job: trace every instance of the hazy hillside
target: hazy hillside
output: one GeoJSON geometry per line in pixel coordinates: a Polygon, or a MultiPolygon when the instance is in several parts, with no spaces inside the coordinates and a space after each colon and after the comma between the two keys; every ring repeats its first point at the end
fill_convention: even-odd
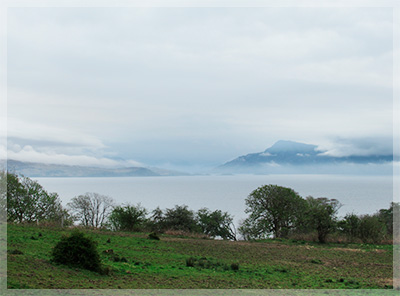
{"type": "Polygon", "coordinates": [[[222,173],[353,173],[368,173],[387,174],[392,172],[392,167],[393,155],[378,155],[337,157],[326,155],[324,151],[317,150],[317,145],[306,144],[290,141],[277,141],[274,145],[259,153],[252,153],[238,157],[216,168],[215,171],[222,173]]]}
{"type": "MultiPolygon", "coordinates": [[[[152,169],[141,167],[113,168],[86,167],[82,166],[73,166],[53,164],[47,164],[23,162],[12,160],[7,160],[7,167],[9,171],[18,173],[30,177],[110,177],[151,176],[167,176],[186,175],[185,173],[153,168],[152,169]]],[[[2,164],[3,168],[5,164],[3,160],[2,164]]]]}

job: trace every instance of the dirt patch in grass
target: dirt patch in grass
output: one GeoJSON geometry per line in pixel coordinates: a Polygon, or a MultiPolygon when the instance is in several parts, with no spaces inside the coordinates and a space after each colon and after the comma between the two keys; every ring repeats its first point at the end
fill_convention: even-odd
{"type": "Polygon", "coordinates": [[[380,279],[378,280],[381,285],[383,286],[388,285],[393,286],[393,278],[387,278],[383,279],[380,279]]]}
{"type": "Polygon", "coordinates": [[[379,253],[383,253],[388,252],[386,250],[378,249],[374,249],[373,252],[379,253]]]}
{"type": "Polygon", "coordinates": [[[361,249],[347,248],[332,248],[332,250],[342,251],[347,252],[364,252],[366,251],[361,249]]]}

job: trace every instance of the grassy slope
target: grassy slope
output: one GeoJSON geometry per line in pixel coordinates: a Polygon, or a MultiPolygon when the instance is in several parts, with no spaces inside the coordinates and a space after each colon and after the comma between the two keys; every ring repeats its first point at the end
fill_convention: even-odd
{"type": "Polygon", "coordinates": [[[273,241],[265,242],[234,242],[187,238],[167,237],[162,236],[160,241],[149,240],[145,234],[136,234],[95,231],[87,231],[87,235],[97,241],[103,265],[111,267],[112,271],[110,275],[101,275],[89,271],[57,265],[50,262],[51,249],[63,235],[70,231],[32,226],[8,225],[8,288],[22,288],[49,289],[62,288],[95,288],[100,289],[121,288],[125,289],[188,288],[192,289],[215,288],[286,288],[340,289],[361,288],[365,289],[376,288],[387,288],[392,285],[393,269],[392,246],[338,245],[299,244],[273,241]],[[202,258],[205,263],[211,264],[212,268],[186,267],[186,261],[188,257],[202,258]],[[128,262],[114,262],[113,257],[103,252],[110,249],[121,257],[125,257],[128,262]],[[232,263],[240,263],[239,271],[234,271],[230,267],[232,263]],[[23,255],[14,255],[9,252],[17,249],[23,251],[23,255]]]}

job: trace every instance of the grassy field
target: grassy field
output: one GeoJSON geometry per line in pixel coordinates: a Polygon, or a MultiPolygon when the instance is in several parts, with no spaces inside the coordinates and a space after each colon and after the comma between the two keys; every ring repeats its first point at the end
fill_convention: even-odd
{"type": "Polygon", "coordinates": [[[111,271],[107,276],[85,270],[58,265],[50,261],[51,250],[64,234],[68,234],[72,230],[41,227],[36,226],[8,225],[7,282],[8,289],[162,289],[167,288],[182,289],[272,289],[392,289],[393,281],[393,260],[392,245],[330,244],[322,245],[315,243],[270,240],[261,242],[236,242],[172,236],[160,236],[160,240],[148,240],[148,234],[140,233],[119,233],[104,231],[82,230],[97,242],[102,264],[111,271]]]}

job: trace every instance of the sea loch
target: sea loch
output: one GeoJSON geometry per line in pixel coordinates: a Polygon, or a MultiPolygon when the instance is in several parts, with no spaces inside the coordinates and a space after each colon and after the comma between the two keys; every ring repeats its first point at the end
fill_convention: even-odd
{"type": "Polygon", "coordinates": [[[393,181],[392,176],[356,176],[334,175],[235,175],[231,176],[190,176],[168,177],[79,178],[36,178],[48,192],[57,192],[65,206],[74,196],[90,192],[95,192],[112,197],[117,204],[140,204],[150,211],[154,210],[158,205],[161,209],[172,208],[176,205],[187,205],[190,209],[195,210],[206,207],[212,210],[218,209],[229,213],[234,216],[235,224],[247,216],[245,212],[245,198],[255,189],[262,185],[273,184],[292,188],[304,198],[308,196],[334,198],[339,200],[343,204],[339,211],[339,217],[352,212],[359,214],[372,214],[382,208],[388,208],[393,199],[393,181]]]}

